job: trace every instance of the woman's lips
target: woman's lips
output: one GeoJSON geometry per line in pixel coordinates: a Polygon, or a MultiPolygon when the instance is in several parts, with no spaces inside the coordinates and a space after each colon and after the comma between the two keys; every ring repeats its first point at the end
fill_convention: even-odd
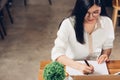
{"type": "Polygon", "coordinates": [[[87,21],[89,23],[93,23],[95,20],[96,19],[92,19],[87,21]]]}
{"type": "Polygon", "coordinates": [[[94,19],[90,19],[92,20],[87,20],[90,21],[94,21],[94,19]]]}

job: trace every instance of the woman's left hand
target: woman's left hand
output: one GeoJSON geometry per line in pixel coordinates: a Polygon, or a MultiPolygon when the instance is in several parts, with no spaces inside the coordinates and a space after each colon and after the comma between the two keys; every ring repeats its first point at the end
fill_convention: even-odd
{"type": "Polygon", "coordinates": [[[98,64],[100,64],[107,61],[108,63],[109,59],[109,56],[106,54],[102,54],[97,60],[98,64]]]}

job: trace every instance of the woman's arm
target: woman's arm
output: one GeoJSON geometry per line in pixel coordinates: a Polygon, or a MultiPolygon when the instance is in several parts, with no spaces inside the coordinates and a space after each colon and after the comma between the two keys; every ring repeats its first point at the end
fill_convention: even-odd
{"type": "Polygon", "coordinates": [[[111,53],[113,46],[113,42],[115,38],[114,33],[113,24],[111,19],[107,17],[105,18],[106,20],[105,21],[106,25],[104,25],[105,27],[106,32],[105,30],[106,33],[107,31],[107,37],[105,42],[103,43],[102,48],[103,49],[102,52],[97,61],[98,61],[99,64],[105,61],[109,61],[109,57],[111,53]]]}
{"type": "Polygon", "coordinates": [[[105,49],[107,50],[103,50],[100,56],[97,60],[100,65],[102,62],[108,61],[107,62],[109,61],[109,57],[111,53],[112,49],[105,49]]]}
{"type": "Polygon", "coordinates": [[[58,56],[57,61],[63,64],[71,67],[80,71],[84,74],[93,73],[94,71],[94,69],[92,65],[90,65],[90,67],[85,64],[80,63],[73,60],[64,55],[63,55],[59,57],[58,56]]]}

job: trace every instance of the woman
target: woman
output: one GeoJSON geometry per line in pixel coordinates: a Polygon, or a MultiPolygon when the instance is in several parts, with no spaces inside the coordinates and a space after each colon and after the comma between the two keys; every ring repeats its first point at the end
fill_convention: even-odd
{"type": "Polygon", "coordinates": [[[78,70],[84,73],[84,74],[93,73],[94,69],[92,65],[88,66],[84,64],[79,63],[74,60],[78,60],[91,59],[93,60],[96,59],[98,62],[100,64],[105,61],[109,61],[109,57],[111,53],[111,50],[113,46],[114,34],[113,25],[111,19],[107,17],[106,11],[101,0],[77,0],[73,11],[71,16],[70,17],[65,19],[60,26],[60,28],[57,34],[57,37],[55,41],[55,45],[52,50],[52,60],[55,60],[65,65],[69,66],[78,70]]]}

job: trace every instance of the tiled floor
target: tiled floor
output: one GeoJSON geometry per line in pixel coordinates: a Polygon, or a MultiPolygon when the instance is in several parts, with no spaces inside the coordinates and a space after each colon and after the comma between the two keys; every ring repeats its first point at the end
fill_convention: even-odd
{"type": "MultiPolygon", "coordinates": [[[[13,6],[11,9],[14,19],[14,24],[10,24],[9,20],[8,22],[7,20],[7,32],[8,34],[4,41],[0,39],[0,80],[37,80],[38,76],[39,67],[40,65],[39,63],[41,60],[50,59],[50,53],[54,43],[54,39],[56,38],[56,33],[58,29],[58,26],[61,20],[65,17],[69,15],[71,10],[72,9],[74,4],[74,0],[51,0],[53,1],[53,5],[51,7],[48,3],[48,0],[29,0],[28,5],[25,9],[25,7],[23,4],[22,0],[12,0],[14,1],[13,6]]],[[[120,59],[119,49],[120,47],[120,35],[119,30],[120,32],[120,27],[117,27],[116,32],[116,37],[114,47],[112,54],[111,59],[120,59]]],[[[111,8],[108,8],[110,14],[108,15],[111,15],[111,8]]]]}

